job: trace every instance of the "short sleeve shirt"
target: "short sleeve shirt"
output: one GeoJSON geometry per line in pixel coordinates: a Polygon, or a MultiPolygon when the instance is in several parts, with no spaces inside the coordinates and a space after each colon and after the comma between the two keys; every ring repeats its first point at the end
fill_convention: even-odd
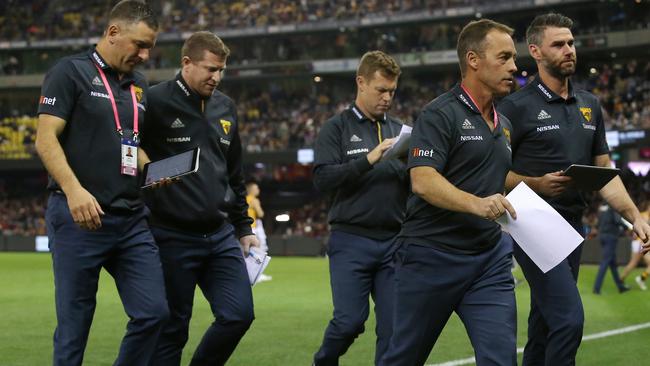
{"type": "MultiPolygon", "coordinates": [[[[510,168],[511,160],[511,150],[509,139],[511,126],[507,118],[497,114],[497,126],[491,130],[470,97],[458,84],[450,91],[437,98],[425,107],[416,121],[410,143],[408,169],[424,166],[433,168],[457,188],[479,197],[484,197],[504,192],[505,178],[510,168]]],[[[501,230],[497,223],[471,214],[452,211],[434,206],[412,193],[407,202],[407,215],[400,236],[412,243],[435,246],[444,250],[461,253],[478,253],[493,247],[500,240],[501,230]]]]}
{"type": "MultiPolygon", "coordinates": [[[[570,83],[569,96],[565,99],[551,91],[537,76],[531,83],[501,101],[497,109],[511,121],[513,126],[512,135],[513,162],[512,169],[515,173],[526,176],[537,177],[553,172],[567,169],[572,164],[594,165],[594,157],[609,153],[606,137],[602,111],[597,98],[586,91],[574,90],[570,83]]],[[[554,198],[544,197],[550,204],[564,215],[579,216],[585,207],[585,202],[580,192],[574,189],[569,189],[563,194],[554,198]]]]}
{"type": "MultiPolygon", "coordinates": [[[[140,195],[138,177],[121,174],[121,137],[117,130],[111,100],[97,67],[103,69],[114,96],[119,118],[125,137],[133,137],[134,107],[130,88],[133,84],[136,95],[139,125],[141,130],[147,105],[146,98],[147,84],[143,76],[139,73],[126,74],[120,79],[116,71],[112,70],[101,56],[93,49],[88,52],[63,58],[46,74],[42,87],[38,110],[38,114],[49,114],[65,120],[66,125],[59,139],[69,165],[83,187],[91,193],[105,210],[135,210],[143,205],[140,195]]],[[[51,178],[48,187],[51,191],[61,189],[51,178]]]]}

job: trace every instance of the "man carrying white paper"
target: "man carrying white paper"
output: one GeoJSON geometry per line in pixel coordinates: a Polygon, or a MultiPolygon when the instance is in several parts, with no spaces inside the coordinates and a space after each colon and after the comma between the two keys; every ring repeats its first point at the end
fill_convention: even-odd
{"type": "Polygon", "coordinates": [[[496,111],[493,105],[494,97],[508,93],[513,81],[516,54],[511,27],[486,19],[467,24],[460,34],[457,48],[463,81],[424,107],[415,124],[411,139],[408,161],[413,192],[407,202],[407,213],[399,237],[399,248],[395,256],[395,304],[394,331],[389,347],[380,364],[384,366],[412,366],[423,365],[452,313],[456,312],[464,324],[473,347],[478,365],[516,365],[516,311],[512,272],[512,239],[493,221],[508,211],[512,216],[516,215],[509,202],[502,196],[506,176],[510,168],[511,156],[508,134],[510,122],[496,111]]]}
{"type": "MultiPolygon", "coordinates": [[[[574,89],[569,79],[576,69],[576,51],[571,29],[573,21],[563,15],[550,13],[536,17],[528,28],[526,36],[530,53],[537,63],[539,74],[531,83],[503,100],[498,109],[514,123],[511,137],[513,153],[512,170],[506,179],[506,188],[511,189],[523,181],[543,197],[582,235],[582,213],[585,207],[583,195],[571,185],[571,179],[561,172],[572,164],[593,165],[610,168],[610,163],[601,108],[597,98],[588,92],[574,89]]],[[[576,353],[581,341],[584,319],[582,304],[576,284],[581,251],[581,245],[561,263],[544,274],[516,244],[513,252],[531,287],[531,310],[528,322],[528,341],[524,350],[523,365],[574,365],[576,353]]],[[[634,224],[634,230],[647,247],[650,227],[642,218],[626,191],[620,178],[616,177],[600,190],[601,196],[624,217],[634,224]]]]}

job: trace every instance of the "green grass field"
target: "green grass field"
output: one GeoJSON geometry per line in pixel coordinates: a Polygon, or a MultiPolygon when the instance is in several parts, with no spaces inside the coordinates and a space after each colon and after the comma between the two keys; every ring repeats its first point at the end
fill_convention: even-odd
{"type": "MultiPolygon", "coordinates": [[[[287,366],[310,365],[312,355],[318,347],[332,311],[326,258],[284,258],[278,257],[273,260],[267,272],[273,276],[273,281],[257,285],[254,289],[256,320],[231,359],[229,365],[264,366],[280,365],[287,366]]],[[[0,366],[37,366],[51,364],[52,333],[55,325],[52,270],[50,256],[45,254],[0,253],[0,366]]],[[[580,285],[586,314],[585,335],[611,330],[650,321],[650,292],[643,292],[634,286],[627,294],[618,294],[609,276],[600,296],[592,295],[591,288],[596,270],[595,266],[584,266],[581,271],[580,285]]],[[[127,321],[111,278],[103,272],[98,295],[98,304],[85,358],[85,365],[112,365],[127,321]]],[[[584,342],[578,354],[578,365],[647,365],[650,361],[650,327],[633,332],[584,342]]],[[[431,364],[472,357],[472,350],[460,321],[454,316],[445,329],[428,360],[431,364]]],[[[374,321],[372,314],[366,325],[367,330],[353,345],[341,361],[341,365],[372,365],[374,349],[374,321]]],[[[205,328],[211,321],[210,310],[201,295],[197,295],[189,342],[182,362],[186,365],[205,328]]],[[[517,287],[517,303],[519,311],[518,345],[523,347],[526,332],[525,321],[529,307],[528,288],[525,283],[517,287]]]]}

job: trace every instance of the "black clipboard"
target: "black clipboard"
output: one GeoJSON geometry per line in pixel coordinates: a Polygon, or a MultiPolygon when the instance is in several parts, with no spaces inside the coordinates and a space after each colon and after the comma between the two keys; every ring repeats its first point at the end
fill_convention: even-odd
{"type": "Polygon", "coordinates": [[[199,163],[200,147],[195,148],[157,161],[147,163],[144,167],[142,176],[143,178],[142,188],[146,188],[155,184],[165,179],[171,179],[197,172],[199,167],[199,163]]]}
{"type": "Polygon", "coordinates": [[[620,174],[620,169],[574,164],[563,171],[564,175],[571,177],[573,181],[573,184],[577,189],[585,191],[596,191],[601,189],[615,177],[620,174]]]}

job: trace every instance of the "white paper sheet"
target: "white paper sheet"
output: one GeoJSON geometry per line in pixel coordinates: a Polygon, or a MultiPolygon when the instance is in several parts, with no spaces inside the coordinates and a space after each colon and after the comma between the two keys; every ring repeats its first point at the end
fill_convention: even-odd
{"type": "Polygon", "coordinates": [[[406,155],[409,146],[409,142],[412,130],[412,127],[407,125],[402,125],[400,132],[396,139],[391,146],[391,147],[384,151],[380,160],[384,160],[392,158],[399,158],[406,155]]]}
{"type": "Polygon", "coordinates": [[[255,248],[250,248],[249,253],[245,260],[246,265],[249,277],[250,284],[253,285],[257,282],[260,276],[269,264],[271,257],[267,255],[267,253],[262,251],[255,248]]]}
{"type": "Polygon", "coordinates": [[[496,221],[502,225],[504,231],[509,232],[520,247],[545,274],[560,263],[580,245],[584,239],[561,215],[524,183],[522,182],[513,189],[506,197],[514,208],[517,215],[517,220],[513,220],[507,213],[496,221]]]}

